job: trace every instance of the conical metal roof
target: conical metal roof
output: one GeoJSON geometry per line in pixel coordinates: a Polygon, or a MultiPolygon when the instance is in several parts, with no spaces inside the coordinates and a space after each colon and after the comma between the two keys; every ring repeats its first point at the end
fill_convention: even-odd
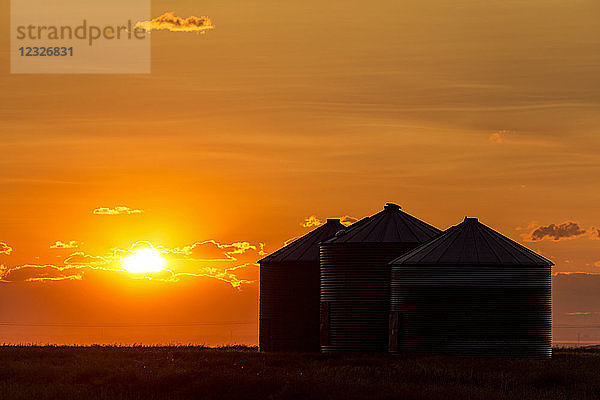
{"type": "Polygon", "coordinates": [[[458,265],[512,265],[535,266],[553,266],[552,262],[490,228],[479,222],[477,218],[465,218],[464,222],[450,228],[436,238],[422,245],[392,261],[391,264],[416,265],[441,265],[445,264],[458,265]]]}
{"type": "Polygon", "coordinates": [[[424,243],[442,232],[440,230],[402,211],[398,205],[391,203],[387,203],[382,211],[370,217],[365,218],[355,223],[326,242],[327,243],[366,243],[424,243]]]}
{"type": "Polygon", "coordinates": [[[317,228],[300,238],[258,261],[258,263],[285,262],[319,262],[319,244],[324,241],[334,236],[336,233],[345,228],[339,219],[327,219],[326,223],[317,228]]]}

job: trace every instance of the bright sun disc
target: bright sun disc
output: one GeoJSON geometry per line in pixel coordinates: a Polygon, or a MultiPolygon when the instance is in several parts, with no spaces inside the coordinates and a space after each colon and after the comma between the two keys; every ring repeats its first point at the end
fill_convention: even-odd
{"type": "Polygon", "coordinates": [[[155,273],[160,272],[165,269],[167,262],[156,250],[149,248],[137,249],[132,255],[131,255],[123,259],[123,266],[126,271],[130,273],[155,273]]]}

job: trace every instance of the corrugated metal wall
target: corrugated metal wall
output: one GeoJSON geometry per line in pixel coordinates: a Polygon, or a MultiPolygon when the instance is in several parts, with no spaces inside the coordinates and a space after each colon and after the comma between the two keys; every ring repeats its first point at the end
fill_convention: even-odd
{"type": "Polygon", "coordinates": [[[260,271],[260,291],[259,348],[263,351],[319,351],[319,262],[311,263],[269,263],[261,264],[260,271]]]}
{"type": "Polygon", "coordinates": [[[319,243],[328,239],[344,228],[339,219],[328,219],[327,222],[298,239],[260,260],[259,341],[259,348],[263,351],[287,351],[294,352],[319,351],[319,284],[320,280],[319,259],[319,243]]]}
{"type": "Polygon", "coordinates": [[[386,352],[388,347],[388,324],[390,301],[390,261],[416,246],[416,244],[390,243],[322,243],[321,248],[321,290],[322,314],[321,328],[328,330],[320,335],[323,339],[321,346],[321,351],[351,351],[386,352]]]}
{"type": "Polygon", "coordinates": [[[419,352],[487,356],[532,357],[544,358],[551,356],[551,270],[549,266],[518,267],[481,265],[469,267],[457,266],[394,265],[392,269],[391,298],[391,311],[390,318],[396,326],[390,326],[390,352],[419,352]]]}

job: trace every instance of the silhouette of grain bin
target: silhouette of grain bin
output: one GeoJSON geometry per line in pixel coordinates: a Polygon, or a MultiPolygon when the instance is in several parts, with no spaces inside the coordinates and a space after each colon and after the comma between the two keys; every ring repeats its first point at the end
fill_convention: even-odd
{"type": "Polygon", "coordinates": [[[319,351],[319,243],[332,237],[337,232],[345,228],[338,219],[328,219],[327,223],[323,225],[259,261],[260,266],[259,335],[259,348],[264,351],[319,351]]]}
{"type": "Polygon", "coordinates": [[[549,357],[551,353],[551,262],[484,225],[475,218],[465,218],[464,222],[447,230],[441,235],[391,262],[392,268],[390,330],[390,351],[435,352],[466,355],[528,357],[549,357]]]}
{"type": "Polygon", "coordinates": [[[438,229],[401,211],[398,205],[387,203],[383,211],[357,222],[338,234],[333,238],[321,244],[321,351],[366,351],[381,352],[388,350],[388,326],[390,295],[390,261],[423,243],[440,233],[438,229]]]}

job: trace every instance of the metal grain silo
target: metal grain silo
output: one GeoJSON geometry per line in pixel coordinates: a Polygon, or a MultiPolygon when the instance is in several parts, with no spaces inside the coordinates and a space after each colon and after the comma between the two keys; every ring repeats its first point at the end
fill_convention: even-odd
{"type": "Polygon", "coordinates": [[[388,327],[390,292],[390,268],[389,261],[403,254],[440,233],[438,229],[400,210],[398,205],[387,203],[383,211],[357,222],[338,234],[333,238],[321,244],[321,351],[360,351],[381,352],[388,350],[388,327]]]}
{"type": "Polygon", "coordinates": [[[552,262],[482,224],[475,218],[465,218],[464,222],[449,229],[435,239],[392,261],[390,349],[393,353],[407,351],[466,355],[522,357],[549,357],[551,353],[551,270],[552,262]]]}
{"type": "Polygon", "coordinates": [[[338,219],[328,219],[327,223],[305,235],[259,261],[260,267],[259,332],[259,348],[263,351],[319,351],[319,243],[334,236],[336,232],[345,228],[338,219]]]}

